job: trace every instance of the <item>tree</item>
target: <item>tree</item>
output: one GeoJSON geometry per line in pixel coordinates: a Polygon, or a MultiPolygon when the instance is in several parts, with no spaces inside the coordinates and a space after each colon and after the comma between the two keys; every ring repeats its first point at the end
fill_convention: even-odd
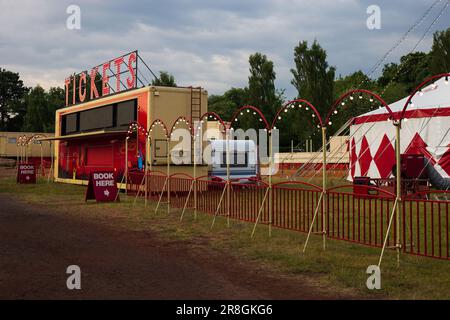
{"type": "Polygon", "coordinates": [[[400,64],[391,63],[384,66],[382,73],[378,80],[378,84],[382,87],[387,88],[392,84],[397,83],[403,84],[405,91],[403,92],[403,96],[410,94],[415,87],[423,81],[427,77],[431,75],[430,64],[430,55],[423,52],[415,52],[402,56],[400,59],[400,64]]]}
{"type": "Polygon", "coordinates": [[[328,65],[326,52],[315,40],[310,49],[306,40],[298,44],[294,50],[294,55],[295,69],[290,69],[294,79],[291,82],[298,91],[298,97],[307,100],[315,106],[323,117],[333,103],[333,96],[335,72],[335,68],[328,65]]]}
{"type": "Polygon", "coordinates": [[[283,102],[283,95],[284,91],[277,91],[274,84],[276,77],[273,62],[267,59],[267,56],[258,52],[249,56],[250,74],[248,80],[248,103],[260,109],[268,121],[272,121],[277,111],[281,106],[283,102]]]}
{"type": "Polygon", "coordinates": [[[19,74],[0,68],[0,130],[18,130],[21,124],[25,110],[24,101],[24,97],[28,90],[24,85],[22,80],[20,80],[19,74]]]}
{"type": "Polygon", "coordinates": [[[410,53],[401,57],[399,69],[398,82],[402,83],[406,86],[407,94],[410,94],[423,80],[431,75],[430,66],[430,58],[429,54],[422,52],[413,52],[415,53],[410,53]]]}
{"type": "Polygon", "coordinates": [[[213,95],[209,96],[208,101],[208,110],[216,113],[225,121],[229,121],[236,110],[244,105],[248,104],[248,88],[231,88],[222,95],[213,95]]]}
{"type": "Polygon", "coordinates": [[[27,106],[27,110],[25,115],[22,129],[23,131],[40,132],[44,132],[44,125],[47,112],[47,102],[45,90],[40,86],[38,85],[32,89],[26,97],[25,100],[27,106]]]}
{"type": "Polygon", "coordinates": [[[158,86],[177,87],[176,82],[175,84],[175,79],[173,75],[166,71],[160,71],[160,75],[158,79],[156,79],[152,80],[152,85],[158,86]]]}
{"type": "Polygon", "coordinates": [[[40,132],[54,132],[55,116],[55,111],[64,106],[65,100],[65,90],[59,87],[51,87],[48,92],[38,85],[33,88],[25,98],[26,105],[27,107],[22,128],[23,131],[40,132]]]}
{"type": "Polygon", "coordinates": [[[450,27],[444,31],[436,32],[433,37],[433,42],[432,49],[430,53],[430,68],[432,74],[437,74],[441,73],[450,72],[450,27]]]}
{"type": "Polygon", "coordinates": [[[389,63],[384,65],[381,76],[379,77],[377,81],[379,86],[381,87],[385,87],[395,80],[397,72],[399,67],[398,64],[394,63],[389,63]]]}
{"type": "MultiPolygon", "coordinates": [[[[375,101],[370,102],[370,99],[355,99],[350,101],[344,106],[338,106],[338,113],[332,116],[332,123],[328,132],[332,134],[339,129],[351,118],[370,111],[374,105],[379,103],[375,101]]],[[[340,97],[343,94],[353,89],[365,89],[374,92],[378,91],[377,83],[370,78],[360,70],[344,77],[340,76],[334,83],[335,91],[334,101],[340,97]]]]}
{"type": "Polygon", "coordinates": [[[54,132],[55,126],[55,116],[56,110],[64,106],[65,102],[65,92],[63,88],[57,87],[51,87],[46,95],[47,108],[46,109],[44,127],[44,132],[54,132]]]}
{"type": "MultiPolygon", "coordinates": [[[[299,98],[305,99],[314,105],[324,119],[334,100],[333,92],[334,88],[335,68],[328,65],[326,52],[315,40],[309,49],[307,41],[302,41],[294,48],[294,58],[295,68],[290,70],[294,77],[291,82],[297,90],[299,98]]],[[[303,112],[296,112],[293,116],[291,121],[287,129],[291,137],[295,137],[294,143],[302,142],[306,139],[312,137],[314,141],[314,145],[320,145],[320,134],[317,134],[316,124],[311,119],[311,115],[303,112]]]]}

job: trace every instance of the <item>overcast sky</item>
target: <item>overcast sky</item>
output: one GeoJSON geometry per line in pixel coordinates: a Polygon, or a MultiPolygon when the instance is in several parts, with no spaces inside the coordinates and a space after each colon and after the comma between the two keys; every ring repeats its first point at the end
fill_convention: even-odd
{"type": "MultiPolygon", "coordinates": [[[[105,61],[136,49],[154,71],[165,70],[173,73],[179,85],[201,85],[213,94],[219,94],[231,87],[242,87],[248,83],[248,55],[258,51],[264,53],[274,62],[277,76],[276,87],[286,89],[287,99],[297,95],[290,82],[293,63],[293,50],[299,41],[316,39],[327,50],[329,63],[337,68],[337,74],[347,75],[357,70],[368,71],[413,24],[435,0],[358,1],[354,0],[198,0],[108,1],[98,0],[80,1],[0,0],[0,67],[19,72],[26,85],[31,86],[38,84],[46,88],[53,86],[63,86],[65,77],[72,73],[88,69],[105,61]],[[70,30],[65,26],[68,15],[65,10],[71,3],[81,7],[81,30],[70,30]],[[366,25],[367,7],[373,3],[381,8],[381,30],[369,30],[366,25]]],[[[398,61],[399,57],[412,49],[447,0],[443,0],[434,9],[429,16],[388,58],[385,62],[398,61]]],[[[450,7],[444,14],[417,49],[421,51],[429,51],[432,41],[432,32],[450,27],[450,7]]]]}

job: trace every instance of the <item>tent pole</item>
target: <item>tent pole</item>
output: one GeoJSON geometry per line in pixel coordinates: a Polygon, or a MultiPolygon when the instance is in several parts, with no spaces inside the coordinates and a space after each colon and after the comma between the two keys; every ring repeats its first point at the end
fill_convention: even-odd
{"type": "Polygon", "coordinates": [[[228,130],[228,133],[226,139],[226,148],[227,174],[227,182],[226,186],[227,190],[227,227],[230,227],[230,210],[231,200],[230,195],[231,197],[230,190],[231,185],[230,178],[230,159],[229,154],[230,150],[229,145],[230,139],[229,141],[230,130],[228,130]]]}
{"type": "Polygon", "coordinates": [[[273,200],[272,183],[272,179],[273,153],[273,143],[272,139],[273,139],[271,130],[269,130],[269,192],[268,196],[269,214],[269,224],[268,233],[270,238],[272,234],[272,226],[273,220],[272,222],[273,210],[272,206],[273,200]]]}
{"type": "Polygon", "coordinates": [[[323,246],[323,250],[326,250],[327,226],[326,227],[327,201],[327,196],[326,192],[327,184],[327,173],[326,168],[327,164],[327,160],[326,137],[326,128],[324,125],[322,128],[322,138],[323,160],[322,166],[323,180],[323,184],[322,189],[323,187],[322,208],[322,230],[323,246]]]}
{"type": "Polygon", "coordinates": [[[379,260],[378,267],[382,266],[381,265],[385,249],[391,228],[392,221],[395,213],[396,219],[396,228],[394,231],[395,248],[397,253],[397,267],[401,266],[400,265],[400,251],[401,247],[400,240],[400,214],[401,192],[402,191],[401,184],[401,163],[400,140],[401,124],[401,120],[397,120],[399,121],[394,121],[394,125],[396,128],[396,140],[395,144],[396,146],[395,150],[396,154],[396,196],[393,208],[387,230],[386,229],[386,234],[382,249],[379,260]]]}
{"type": "Polygon", "coordinates": [[[393,124],[396,126],[396,193],[398,201],[396,207],[396,237],[395,235],[396,240],[397,262],[397,267],[401,266],[400,265],[400,250],[401,246],[400,241],[400,208],[402,199],[401,176],[401,158],[400,143],[401,123],[401,120],[393,124]]]}
{"type": "Polygon", "coordinates": [[[129,137],[127,136],[125,140],[125,166],[124,170],[125,178],[125,194],[127,194],[127,190],[128,176],[128,141],[129,137]]]}
{"type": "Polygon", "coordinates": [[[145,176],[145,207],[147,207],[148,201],[147,196],[148,198],[148,164],[149,156],[148,158],[149,152],[149,138],[147,135],[146,140],[146,149],[145,160],[145,164],[144,168],[145,168],[144,172],[145,176]]]}
{"type": "MultiPolygon", "coordinates": [[[[197,198],[196,171],[196,147],[196,143],[197,139],[196,138],[196,134],[194,133],[193,137],[194,149],[193,147],[194,152],[193,159],[193,175],[194,199],[194,220],[197,220],[197,198]]],[[[195,126],[194,129],[195,131],[195,126]]]]}
{"type": "Polygon", "coordinates": [[[167,212],[169,215],[170,211],[170,191],[171,193],[170,186],[170,139],[171,138],[167,137],[167,212]]]}

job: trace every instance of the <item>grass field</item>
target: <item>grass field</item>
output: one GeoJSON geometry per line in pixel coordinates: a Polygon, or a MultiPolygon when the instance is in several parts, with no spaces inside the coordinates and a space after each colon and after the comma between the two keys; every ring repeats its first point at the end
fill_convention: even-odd
{"type": "Polygon", "coordinates": [[[254,224],[232,220],[228,229],[225,218],[219,217],[213,229],[210,228],[213,216],[199,212],[195,222],[192,212],[186,212],[183,222],[179,221],[181,210],[173,208],[169,215],[164,205],[155,215],[154,211],[155,203],[151,201],[146,209],[141,199],[133,206],[134,197],[121,196],[121,203],[108,204],[84,203],[85,187],[61,184],[16,185],[14,177],[0,179],[0,192],[7,193],[11,196],[25,201],[32,205],[55,208],[62,214],[82,216],[88,219],[108,218],[109,223],[132,230],[152,231],[167,241],[185,241],[194,246],[208,246],[220,251],[230,253],[243,259],[257,262],[261,267],[286,273],[307,275],[319,286],[350,293],[356,297],[380,299],[450,299],[450,262],[402,254],[400,268],[396,268],[396,256],[394,251],[387,251],[382,268],[382,289],[377,291],[368,290],[365,285],[367,277],[366,270],[369,265],[377,264],[380,249],[329,239],[327,251],[323,251],[321,237],[313,236],[305,254],[300,252],[307,236],[303,233],[274,228],[269,239],[267,226],[258,226],[254,239],[249,238],[254,224]]]}

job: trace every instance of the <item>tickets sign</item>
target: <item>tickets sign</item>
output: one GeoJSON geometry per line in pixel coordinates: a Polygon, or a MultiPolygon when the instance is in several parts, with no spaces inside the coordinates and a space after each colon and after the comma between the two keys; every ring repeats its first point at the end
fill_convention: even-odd
{"type": "Polygon", "coordinates": [[[118,191],[115,175],[113,171],[98,171],[90,174],[87,191],[86,192],[85,201],[94,199],[98,202],[105,202],[119,200],[118,191]]]}
{"type": "Polygon", "coordinates": [[[34,164],[28,163],[20,163],[18,167],[17,178],[17,183],[24,184],[32,183],[32,184],[36,183],[36,172],[34,164]]]}
{"type": "Polygon", "coordinates": [[[138,79],[137,74],[137,63],[140,58],[136,50],[127,54],[111,60],[94,67],[89,71],[84,71],[80,73],[70,76],[65,79],[65,102],[66,106],[87,101],[92,100],[112,94],[136,88],[138,79]]]}

